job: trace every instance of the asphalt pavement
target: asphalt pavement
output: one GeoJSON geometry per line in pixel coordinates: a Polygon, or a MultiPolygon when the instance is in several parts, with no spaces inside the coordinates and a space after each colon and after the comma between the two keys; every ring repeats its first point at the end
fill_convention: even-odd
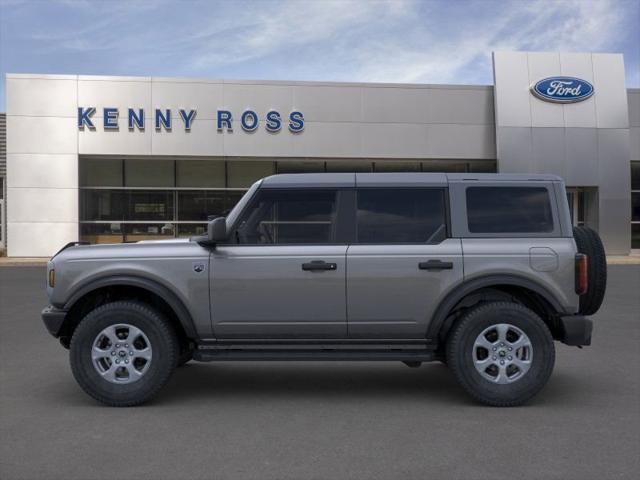
{"type": "Polygon", "coordinates": [[[72,378],[67,353],[44,329],[39,313],[46,303],[44,267],[0,267],[0,479],[83,479],[87,480],[170,479],[504,479],[636,479],[640,466],[640,266],[609,266],[610,278],[605,305],[595,317],[594,344],[582,350],[558,344],[555,371],[547,387],[528,405],[507,410],[476,405],[457,385],[445,366],[434,363],[412,370],[400,363],[193,363],[177,370],[164,390],[148,405],[127,409],[105,408],[83,393],[72,378]]]}

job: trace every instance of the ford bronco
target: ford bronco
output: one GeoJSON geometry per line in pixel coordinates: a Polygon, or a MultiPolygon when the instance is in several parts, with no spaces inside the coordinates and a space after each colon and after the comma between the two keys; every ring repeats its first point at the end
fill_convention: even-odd
{"type": "Polygon", "coordinates": [[[130,406],[146,402],[162,388],[176,367],[189,361],[251,361],[284,360],[398,361],[415,368],[428,361],[443,361],[464,389],[479,402],[495,406],[521,405],[541,390],[551,375],[555,359],[554,340],[578,347],[591,344],[592,316],[601,306],[606,286],[606,261],[599,235],[589,228],[572,226],[563,180],[549,175],[397,173],[278,174],[256,182],[227,216],[211,219],[206,235],[195,238],[100,245],[68,244],[47,263],[47,290],[51,305],[41,313],[48,331],[70,350],[71,369],[79,385],[92,397],[111,406],[130,406]]]}

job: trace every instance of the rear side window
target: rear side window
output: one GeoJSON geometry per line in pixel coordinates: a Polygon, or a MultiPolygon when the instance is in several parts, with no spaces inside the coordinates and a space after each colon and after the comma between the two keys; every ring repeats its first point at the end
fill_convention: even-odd
{"type": "Polygon", "coordinates": [[[548,190],[543,187],[468,187],[466,191],[466,199],[468,222],[468,228],[471,233],[541,233],[552,232],[554,227],[550,200],[548,190]]]}
{"type": "Polygon", "coordinates": [[[382,243],[440,243],[446,236],[446,226],[445,197],[443,189],[362,189],[357,191],[357,242],[363,244],[382,243]]]}

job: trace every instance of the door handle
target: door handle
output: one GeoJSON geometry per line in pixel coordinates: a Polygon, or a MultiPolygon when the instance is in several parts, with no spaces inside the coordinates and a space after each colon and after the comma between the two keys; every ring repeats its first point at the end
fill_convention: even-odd
{"type": "Polygon", "coordinates": [[[420,262],[418,266],[420,270],[431,270],[436,271],[448,269],[453,269],[453,262],[444,262],[440,260],[430,260],[425,262],[420,262]]]}
{"type": "Polygon", "coordinates": [[[328,263],[324,261],[320,260],[315,260],[308,263],[302,263],[302,270],[307,271],[325,271],[329,270],[329,271],[337,269],[337,263],[328,263]]]}

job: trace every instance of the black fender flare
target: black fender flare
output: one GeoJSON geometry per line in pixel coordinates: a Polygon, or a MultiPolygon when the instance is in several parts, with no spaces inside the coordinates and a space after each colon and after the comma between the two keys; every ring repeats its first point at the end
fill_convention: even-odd
{"type": "Polygon", "coordinates": [[[479,289],[502,285],[526,288],[538,294],[548,302],[556,312],[560,312],[565,313],[566,311],[561,302],[545,287],[531,280],[524,277],[512,274],[499,274],[479,277],[463,282],[448,293],[438,306],[427,329],[426,338],[436,343],[439,343],[439,336],[449,314],[456,304],[468,295],[479,289]]]}
{"type": "Polygon", "coordinates": [[[89,293],[98,289],[110,286],[128,286],[141,288],[157,295],[164,300],[175,313],[186,334],[190,338],[198,338],[192,316],[184,304],[176,294],[168,288],[156,281],[143,277],[132,275],[110,275],[94,279],[83,285],[72,293],[64,305],[64,309],[68,311],[76,304],[76,302],[89,293]]]}

